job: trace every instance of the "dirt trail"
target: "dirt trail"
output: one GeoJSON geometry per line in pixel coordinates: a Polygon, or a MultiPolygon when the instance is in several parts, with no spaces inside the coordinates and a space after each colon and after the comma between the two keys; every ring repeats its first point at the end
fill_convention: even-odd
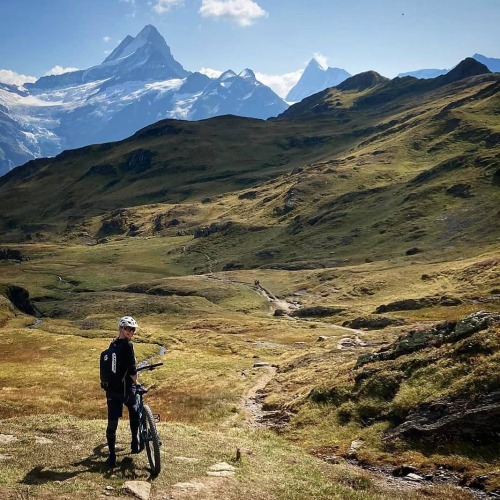
{"type": "Polygon", "coordinates": [[[243,396],[240,401],[239,406],[245,416],[244,426],[254,428],[263,426],[263,422],[267,412],[263,411],[261,399],[262,399],[261,392],[263,390],[276,374],[277,368],[272,366],[266,366],[261,368],[264,372],[261,377],[257,380],[256,384],[249,389],[243,396]]]}
{"type": "MultiPolygon", "coordinates": [[[[215,276],[214,274],[208,274],[204,276],[208,279],[246,286],[250,288],[263,297],[271,304],[271,310],[270,314],[273,315],[276,310],[282,310],[287,318],[295,320],[300,320],[300,318],[290,316],[291,313],[300,309],[300,305],[299,303],[277,298],[273,293],[266,289],[257,281],[252,284],[244,281],[238,280],[232,278],[215,276]]],[[[328,327],[343,330],[355,334],[354,340],[349,339],[352,345],[347,346],[348,342],[341,342],[347,339],[339,339],[339,349],[342,349],[354,347],[369,347],[376,344],[365,343],[359,336],[366,334],[362,330],[350,328],[335,324],[316,321],[323,324],[328,327]]]]}

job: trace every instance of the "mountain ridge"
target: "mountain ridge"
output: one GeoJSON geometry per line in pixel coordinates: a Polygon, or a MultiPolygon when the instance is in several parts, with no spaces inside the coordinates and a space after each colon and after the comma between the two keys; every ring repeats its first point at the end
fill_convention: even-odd
{"type": "MultiPolygon", "coordinates": [[[[314,95],[289,109],[301,114],[286,113],[277,119],[265,121],[228,115],[197,121],[162,120],[145,128],[125,140],[61,153],[58,157],[28,163],[0,179],[0,227],[5,238],[22,239],[34,232],[52,234],[56,238],[71,234],[74,224],[89,224],[91,220],[116,220],[115,212],[127,206],[127,221],[118,222],[124,234],[134,225],[133,234],[151,235],[153,223],[139,215],[145,211],[156,217],[154,206],[204,206],[194,211],[207,216],[181,218],[174,231],[190,234],[205,227],[220,233],[228,250],[218,249],[220,265],[229,264],[238,250],[249,267],[263,264],[255,245],[272,248],[279,241],[280,253],[270,252],[266,265],[310,265],[291,262],[314,260],[299,252],[298,241],[315,244],[318,264],[326,259],[331,245],[340,257],[350,253],[352,258],[368,258],[367,249],[376,254],[391,240],[399,253],[406,240],[407,210],[423,226],[435,227],[434,218],[452,198],[455,205],[467,204],[471,193],[485,215],[480,221],[464,223],[463,228],[441,237],[444,245],[473,229],[475,240],[491,239],[491,207],[498,195],[495,182],[500,166],[494,155],[498,148],[497,132],[489,125],[500,91],[500,75],[485,73],[450,82],[426,83],[410,77],[386,81],[373,73],[368,75],[375,86],[333,88],[314,95]],[[260,238],[247,249],[241,247],[243,235],[251,236],[253,225],[260,228],[260,238]],[[464,186],[449,176],[449,172],[456,172],[464,186]],[[365,234],[363,241],[357,239],[355,228],[365,234]],[[327,242],[331,231],[335,232],[335,244],[327,242]],[[230,199],[238,208],[224,209],[230,199]],[[420,202],[411,201],[418,195],[420,202]]],[[[415,222],[416,239],[423,244],[437,234],[417,231],[415,222]]],[[[481,68],[467,63],[456,71],[455,77],[481,68]]],[[[216,244],[216,238],[200,241],[200,246],[216,244]]],[[[468,213],[453,215],[460,220],[468,213]]]]}

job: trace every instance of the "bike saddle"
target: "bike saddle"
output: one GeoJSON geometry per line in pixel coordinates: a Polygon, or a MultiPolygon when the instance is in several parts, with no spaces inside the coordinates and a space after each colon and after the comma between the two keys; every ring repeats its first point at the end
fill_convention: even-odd
{"type": "Polygon", "coordinates": [[[147,393],[148,391],[148,389],[141,385],[136,387],[136,393],[142,395],[147,393]]]}

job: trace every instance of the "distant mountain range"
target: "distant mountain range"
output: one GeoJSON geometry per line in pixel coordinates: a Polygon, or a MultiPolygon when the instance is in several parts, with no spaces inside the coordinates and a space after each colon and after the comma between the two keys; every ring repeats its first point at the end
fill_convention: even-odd
{"type": "MultiPolygon", "coordinates": [[[[248,68],[237,74],[230,69],[215,79],[200,73],[187,71],[173,56],[166,42],[154,26],[148,25],[135,38],[128,35],[101,64],[83,70],[42,77],[34,83],[20,87],[0,83],[0,176],[17,166],[36,158],[54,156],[64,150],[125,139],[144,127],[163,119],[199,120],[229,114],[245,117],[263,119],[278,116],[288,108],[288,102],[298,102],[325,89],[340,85],[351,76],[345,69],[324,67],[314,58],[310,61],[300,79],[283,100],[272,90],[257,80],[253,71],[248,68]]],[[[399,75],[427,79],[442,75],[448,71],[431,69],[411,72],[399,75]]],[[[475,54],[474,58],[494,72],[500,71],[500,60],[475,54]]]]}
{"type": "MultiPolygon", "coordinates": [[[[410,76],[421,79],[426,79],[435,78],[442,75],[446,74],[450,69],[421,69],[417,70],[398,74],[398,77],[403,77],[410,76]]],[[[483,64],[492,72],[500,72],[500,59],[493,58],[489,58],[483,55],[477,53],[472,56],[472,58],[479,62],[483,64]]]]}
{"type": "Polygon", "coordinates": [[[83,70],[42,77],[34,83],[22,87],[0,84],[0,175],[31,159],[56,155],[63,150],[76,148],[87,145],[124,139],[143,127],[164,118],[196,120],[227,114],[264,119],[280,114],[289,106],[268,87],[257,80],[253,71],[247,69],[238,74],[228,70],[217,79],[187,71],[174,59],[168,46],[155,27],[148,25],[135,37],[127,36],[113,52],[99,65],[83,70]]]}

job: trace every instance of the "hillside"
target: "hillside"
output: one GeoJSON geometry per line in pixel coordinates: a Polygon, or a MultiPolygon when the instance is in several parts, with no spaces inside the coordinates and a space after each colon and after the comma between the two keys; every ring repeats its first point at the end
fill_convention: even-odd
{"type": "Polygon", "coordinates": [[[126,140],[64,152],[55,158],[34,160],[0,178],[0,333],[2,400],[0,404],[0,497],[67,498],[123,497],[124,482],[134,479],[149,483],[150,498],[419,500],[487,498],[500,493],[498,435],[499,430],[500,226],[499,76],[466,61],[450,77],[421,82],[413,78],[385,79],[373,72],[357,75],[292,107],[277,119],[265,121],[227,116],[196,122],[167,120],[152,124],[126,140]],[[125,313],[135,316],[141,325],[135,341],[138,358],[164,362],[164,366],[141,380],[152,389],[146,398],[160,415],[163,472],[151,478],[144,455],[128,456],[127,421],[119,423],[118,468],[105,470],[105,401],[98,384],[97,358],[116,332],[116,320],[125,313]]]}

